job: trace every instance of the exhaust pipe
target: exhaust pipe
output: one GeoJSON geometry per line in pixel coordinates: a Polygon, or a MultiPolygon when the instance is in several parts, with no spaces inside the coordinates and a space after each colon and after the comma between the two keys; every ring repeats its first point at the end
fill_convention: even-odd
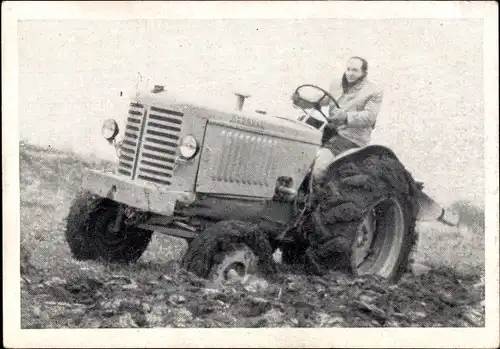
{"type": "Polygon", "coordinates": [[[247,98],[251,96],[247,94],[238,93],[235,93],[236,97],[237,97],[236,102],[236,108],[239,112],[240,111],[244,108],[243,107],[246,97],[247,98]]]}

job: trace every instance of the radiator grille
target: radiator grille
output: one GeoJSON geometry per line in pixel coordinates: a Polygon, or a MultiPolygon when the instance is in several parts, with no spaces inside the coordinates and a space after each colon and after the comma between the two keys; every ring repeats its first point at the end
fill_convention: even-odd
{"type": "Polygon", "coordinates": [[[136,103],[131,103],[121,150],[118,173],[133,179],[139,179],[165,185],[170,185],[172,176],[182,123],[183,113],[153,106],[149,108],[143,105],[136,103]]]}
{"type": "Polygon", "coordinates": [[[274,165],[275,159],[273,155],[277,145],[277,141],[262,135],[252,135],[239,131],[230,131],[222,130],[220,134],[220,138],[222,145],[220,161],[211,177],[213,181],[234,183],[246,185],[266,187],[274,184],[270,180],[274,175],[275,170],[274,165]]]}

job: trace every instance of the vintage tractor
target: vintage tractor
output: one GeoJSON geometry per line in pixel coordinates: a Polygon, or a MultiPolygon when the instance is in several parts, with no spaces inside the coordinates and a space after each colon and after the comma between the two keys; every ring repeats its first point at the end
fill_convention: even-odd
{"type": "MultiPolygon", "coordinates": [[[[327,117],[322,111],[322,105],[337,102],[329,93],[314,85],[301,85],[294,93],[294,103],[305,111],[299,119],[268,116],[264,111],[246,112],[242,110],[245,95],[238,94],[236,110],[217,110],[176,98],[159,85],[152,91],[132,97],[122,140],[117,142],[118,124],[113,120],[105,120],[102,130],[104,137],[116,147],[119,158],[116,170],[112,173],[89,170],[83,176],[82,191],[72,204],[67,220],[66,238],[74,258],[81,260],[92,259],[115,263],[135,262],[146,249],[154,232],[184,238],[190,243],[182,262],[189,271],[218,283],[230,278],[244,278],[253,272],[272,273],[277,270],[272,255],[279,248],[284,262],[302,264],[312,273],[322,274],[331,268],[342,268],[357,275],[374,274],[395,282],[407,268],[417,241],[416,220],[439,220],[448,224],[456,224],[456,216],[446,220],[447,212],[422,192],[422,184],[415,181],[391,150],[379,145],[352,148],[337,155],[319,179],[314,173],[315,159],[322,145],[323,130],[327,117]]],[[[346,139],[334,133],[340,147],[346,139]]]]}

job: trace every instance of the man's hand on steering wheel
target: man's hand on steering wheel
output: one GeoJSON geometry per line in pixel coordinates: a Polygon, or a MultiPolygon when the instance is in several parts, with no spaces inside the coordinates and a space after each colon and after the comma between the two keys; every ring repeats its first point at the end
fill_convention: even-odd
{"type": "Polygon", "coordinates": [[[339,126],[343,125],[347,123],[347,113],[345,110],[338,108],[333,108],[333,106],[331,106],[329,110],[329,121],[333,123],[335,126],[339,126]]]}

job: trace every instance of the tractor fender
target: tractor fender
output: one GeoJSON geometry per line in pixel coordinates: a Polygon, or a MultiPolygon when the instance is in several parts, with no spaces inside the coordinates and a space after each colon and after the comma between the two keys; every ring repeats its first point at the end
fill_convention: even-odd
{"type": "MultiPolygon", "coordinates": [[[[423,183],[417,182],[418,187],[419,187],[415,194],[417,199],[418,209],[417,221],[438,221],[447,225],[456,226],[459,218],[456,213],[451,210],[443,208],[441,205],[422,191],[423,183]]],[[[384,146],[378,145],[370,145],[363,147],[350,149],[335,157],[332,156],[331,162],[324,164],[320,164],[322,167],[326,165],[325,169],[334,166],[339,166],[346,162],[353,161],[375,154],[383,154],[391,157],[398,161],[401,161],[392,150],[384,146]]],[[[312,174],[316,173],[315,168],[316,164],[313,164],[312,174]]]]}
{"type": "Polygon", "coordinates": [[[350,149],[344,152],[335,158],[329,166],[335,165],[361,158],[366,157],[373,154],[384,154],[390,156],[399,161],[398,157],[396,155],[392,150],[387,147],[380,145],[368,145],[363,147],[350,149]]]}
{"type": "Polygon", "coordinates": [[[367,145],[369,146],[353,148],[346,151],[335,157],[328,149],[323,147],[318,149],[316,157],[311,167],[311,172],[313,176],[318,178],[322,176],[327,169],[333,166],[339,166],[347,162],[353,161],[375,154],[385,154],[399,161],[399,160],[393,151],[384,146],[376,145],[367,145]]]}
{"type": "Polygon", "coordinates": [[[386,154],[398,160],[397,156],[395,155],[393,151],[386,147],[378,145],[367,145],[369,146],[353,148],[346,151],[335,157],[330,150],[324,147],[319,148],[317,151],[316,157],[308,173],[302,182],[300,187],[306,191],[312,178],[321,178],[328,169],[333,166],[339,166],[346,162],[353,161],[374,154],[386,154]]]}

